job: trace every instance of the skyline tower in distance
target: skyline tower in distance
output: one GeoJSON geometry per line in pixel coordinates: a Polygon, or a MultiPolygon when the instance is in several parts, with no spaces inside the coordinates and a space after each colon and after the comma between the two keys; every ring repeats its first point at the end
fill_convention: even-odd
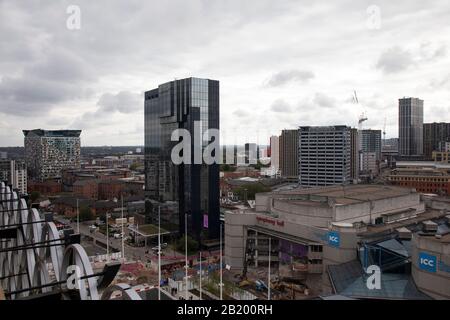
{"type": "Polygon", "coordinates": [[[403,98],[399,100],[399,155],[404,156],[419,156],[423,154],[423,111],[424,101],[417,98],[403,98]]]}

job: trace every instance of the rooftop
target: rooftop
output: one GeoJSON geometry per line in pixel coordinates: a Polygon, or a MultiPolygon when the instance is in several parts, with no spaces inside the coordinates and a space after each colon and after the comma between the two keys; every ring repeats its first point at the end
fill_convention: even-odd
{"type": "Polygon", "coordinates": [[[303,189],[299,188],[283,192],[271,193],[272,197],[278,199],[284,199],[291,202],[304,205],[329,205],[331,203],[338,205],[345,205],[398,197],[408,195],[416,192],[415,190],[411,189],[394,186],[378,185],[350,185],[346,186],[333,186],[303,189]]]}
{"type": "Polygon", "coordinates": [[[81,133],[81,130],[48,130],[38,129],[35,129],[31,130],[23,130],[23,132],[24,136],[28,136],[31,132],[34,135],[38,136],[55,137],[79,137],[81,133]]]}

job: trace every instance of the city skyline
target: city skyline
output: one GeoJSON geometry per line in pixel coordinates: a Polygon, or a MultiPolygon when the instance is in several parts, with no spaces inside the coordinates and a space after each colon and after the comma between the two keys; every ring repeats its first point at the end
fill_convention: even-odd
{"type": "Polygon", "coordinates": [[[344,124],[356,128],[359,114],[365,111],[369,120],[363,124],[365,129],[382,129],[386,118],[386,138],[397,137],[398,99],[408,95],[425,100],[424,123],[450,121],[442,116],[450,113],[450,93],[446,89],[450,80],[450,75],[442,71],[450,69],[449,40],[445,37],[450,28],[447,23],[450,13],[445,1],[394,3],[378,1],[379,23],[370,24],[374,11],[369,10],[372,3],[365,1],[356,5],[344,0],[336,4],[318,4],[308,1],[261,1],[230,6],[223,2],[207,3],[201,1],[164,3],[108,3],[108,14],[102,14],[104,3],[79,2],[81,17],[80,29],[71,30],[66,27],[68,1],[59,3],[22,4],[2,1],[0,12],[9,12],[0,19],[5,50],[0,51],[0,146],[22,146],[22,129],[40,127],[48,129],[83,129],[83,145],[144,145],[144,115],[143,94],[146,89],[168,81],[192,76],[215,79],[221,81],[221,142],[228,145],[250,142],[268,144],[270,136],[280,134],[282,129],[296,129],[300,126],[344,124]],[[170,22],[155,17],[171,12],[170,22]],[[360,105],[351,100],[354,89],[357,93],[360,105]],[[166,33],[174,41],[163,41],[166,33]]]}

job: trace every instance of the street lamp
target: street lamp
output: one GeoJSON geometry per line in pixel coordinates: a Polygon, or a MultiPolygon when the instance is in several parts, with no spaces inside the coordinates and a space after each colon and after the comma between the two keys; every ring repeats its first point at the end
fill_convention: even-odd
{"type": "MultiPolygon", "coordinates": [[[[124,208],[123,201],[123,193],[121,193],[121,251],[122,261],[125,261],[125,257],[124,242],[124,215],[123,206],[124,208]]],[[[115,197],[113,201],[117,203],[119,201],[115,197]]]]}
{"type": "Polygon", "coordinates": [[[161,228],[160,224],[161,220],[160,215],[160,206],[158,206],[158,282],[158,300],[161,300],[161,256],[161,228]]]}
{"type": "Polygon", "coordinates": [[[77,211],[77,231],[78,235],[80,233],[79,216],[79,201],[78,197],[76,201],[77,211]]]}
{"type": "Polygon", "coordinates": [[[220,224],[220,282],[219,287],[220,285],[220,300],[223,300],[223,281],[222,276],[223,278],[222,261],[222,224],[220,224]]]}
{"type": "Polygon", "coordinates": [[[107,250],[107,260],[109,263],[109,257],[110,259],[109,252],[109,214],[107,211],[106,216],[106,229],[107,233],[106,234],[107,250]]]}

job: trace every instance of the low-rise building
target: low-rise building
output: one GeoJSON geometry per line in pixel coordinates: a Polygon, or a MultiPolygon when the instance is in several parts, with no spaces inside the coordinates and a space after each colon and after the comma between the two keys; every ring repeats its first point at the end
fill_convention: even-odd
{"type": "Polygon", "coordinates": [[[450,164],[450,151],[433,151],[432,153],[432,157],[433,161],[438,162],[449,164],[450,164]]]}
{"type": "Polygon", "coordinates": [[[392,170],[391,174],[387,177],[391,184],[405,187],[414,188],[419,192],[426,193],[434,193],[440,195],[450,195],[450,164],[444,164],[431,161],[410,161],[400,161],[396,163],[396,168],[392,170]]]}
{"type": "Polygon", "coordinates": [[[287,271],[282,277],[304,282],[313,273],[322,274],[321,280],[322,294],[337,294],[354,298],[393,299],[426,299],[447,297],[447,289],[450,285],[450,273],[437,273],[441,277],[427,287],[427,276],[410,271],[419,260],[413,250],[430,252],[437,257],[437,261],[445,261],[442,265],[445,270],[450,256],[450,244],[445,242],[450,232],[450,222],[446,216],[449,212],[444,209],[439,210],[425,206],[420,194],[413,189],[393,186],[373,185],[348,185],[257,194],[255,209],[227,211],[225,215],[225,263],[236,271],[243,272],[249,268],[266,267],[270,258],[272,270],[287,271]],[[373,264],[381,269],[381,290],[371,290],[366,284],[366,269],[373,264]],[[426,245],[419,239],[425,235],[441,240],[442,247],[425,250],[426,245]]]}
{"type": "Polygon", "coordinates": [[[40,194],[52,196],[50,195],[56,195],[62,192],[62,187],[61,183],[57,180],[48,180],[44,181],[28,181],[28,193],[35,191],[39,192],[40,194]]]}
{"type": "Polygon", "coordinates": [[[74,196],[79,197],[83,197],[89,199],[95,200],[98,199],[98,183],[96,179],[88,179],[86,180],[80,180],[76,181],[73,185],[73,192],[74,196]]]}

